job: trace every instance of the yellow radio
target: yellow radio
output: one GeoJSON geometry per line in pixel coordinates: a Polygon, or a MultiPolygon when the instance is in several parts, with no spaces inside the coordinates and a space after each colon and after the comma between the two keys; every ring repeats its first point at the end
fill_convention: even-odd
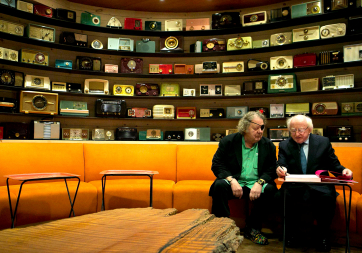
{"type": "Polygon", "coordinates": [[[236,62],[223,62],[223,73],[242,72],[244,72],[244,62],[242,61],[238,62],[238,61],[236,62]]]}
{"type": "Polygon", "coordinates": [[[0,59],[8,60],[13,61],[18,61],[18,51],[6,48],[4,48],[0,47],[0,59]]]}
{"type": "Polygon", "coordinates": [[[252,37],[237,37],[239,38],[234,38],[228,39],[227,46],[227,51],[238,50],[252,48],[252,37]]]}
{"type": "Polygon", "coordinates": [[[289,116],[299,114],[309,114],[310,112],[309,103],[289,103],[291,104],[286,104],[285,109],[285,114],[289,116]]]}
{"type": "Polygon", "coordinates": [[[124,96],[134,96],[134,86],[130,85],[128,85],[114,84],[113,89],[113,95],[124,96]]]}
{"type": "Polygon", "coordinates": [[[24,25],[17,23],[15,23],[3,20],[0,20],[0,32],[8,33],[11,34],[21,36],[25,35],[24,34],[24,25]]]}
{"type": "Polygon", "coordinates": [[[33,39],[41,40],[51,42],[55,42],[55,29],[50,27],[42,26],[34,24],[28,24],[28,25],[26,28],[26,36],[33,39]]]}
{"type": "Polygon", "coordinates": [[[20,52],[20,56],[21,62],[26,63],[33,64],[49,66],[49,56],[47,52],[43,52],[34,50],[25,49],[21,49],[20,52]]]}
{"type": "Polygon", "coordinates": [[[292,34],[293,32],[293,43],[296,42],[313,40],[317,40],[320,39],[320,27],[318,26],[314,26],[312,27],[307,27],[303,28],[293,29],[292,34]]]}
{"type": "Polygon", "coordinates": [[[54,93],[50,93],[30,91],[21,91],[20,98],[20,112],[28,113],[43,114],[57,115],[58,113],[58,94],[54,93]]]}

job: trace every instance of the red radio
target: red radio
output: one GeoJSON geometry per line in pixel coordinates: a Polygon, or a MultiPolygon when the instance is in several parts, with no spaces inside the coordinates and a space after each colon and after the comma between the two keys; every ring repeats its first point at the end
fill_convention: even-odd
{"type": "Polygon", "coordinates": [[[0,130],[0,139],[3,139],[3,128],[1,125],[0,130]]]}
{"type": "Polygon", "coordinates": [[[125,18],[124,25],[124,29],[137,30],[142,30],[142,21],[141,19],[131,18],[125,18]]]}
{"type": "Polygon", "coordinates": [[[129,107],[127,116],[130,117],[143,118],[148,117],[152,117],[152,110],[147,108],[130,108],[129,107]]]}
{"type": "Polygon", "coordinates": [[[171,64],[149,64],[149,73],[152,74],[173,74],[173,65],[171,64]]]}
{"type": "Polygon", "coordinates": [[[143,59],[139,58],[121,58],[121,73],[135,73],[142,74],[143,68],[143,59]]]}
{"type": "Polygon", "coordinates": [[[34,14],[40,15],[46,17],[52,18],[53,16],[53,9],[50,7],[44,5],[36,4],[33,8],[34,14]]]}
{"type": "Polygon", "coordinates": [[[177,110],[177,119],[196,119],[196,107],[177,107],[176,112],[177,110]]]}
{"type": "Polygon", "coordinates": [[[295,55],[293,59],[293,64],[295,68],[301,67],[314,66],[316,65],[317,59],[317,55],[314,53],[305,53],[303,54],[295,55]]]}

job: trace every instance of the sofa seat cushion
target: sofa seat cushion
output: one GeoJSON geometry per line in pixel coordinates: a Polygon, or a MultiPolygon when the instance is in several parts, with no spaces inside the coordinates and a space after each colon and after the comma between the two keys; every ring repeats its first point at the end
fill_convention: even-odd
{"type": "MultiPolygon", "coordinates": [[[[112,177],[108,177],[106,181],[105,192],[105,210],[120,208],[129,208],[148,207],[150,204],[150,179],[112,179],[112,177]]],[[[153,208],[172,208],[172,194],[175,181],[158,179],[153,179],[153,208]]],[[[101,211],[102,197],[102,189],[101,180],[88,182],[96,187],[98,195],[98,200],[97,211],[101,211]]]]}
{"type": "Polygon", "coordinates": [[[214,180],[183,180],[176,183],[174,189],[173,199],[174,207],[180,212],[189,209],[194,208],[207,209],[211,212],[212,199],[209,195],[209,190],[214,180]]]}
{"type": "MultiPolygon", "coordinates": [[[[25,183],[22,188],[18,208],[15,226],[33,223],[69,217],[71,208],[66,186],[64,181],[59,182],[43,183],[35,183],[31,184],[25,183]]],[[[74,206],[74,211],[76,216],[96,212],[97,198],[97,189],[91,184],[89,184],[81,181],[74,206]]],[[[67,181],[68,186],[71,198],[73,200],[78,181],[67,181]]],[[[20,185],[11,185],[10,190],[15,203],[19,191],[20,185]]],[[[13,205],[13,212],[15,208],[15,205],[13,205]]]]}
{"type": "MultiPolygon", "coordinates": [[[[11,226],[11,218],[9,204],[7,188],[6,186],[0,186],[0,229],[10,228],[11,226]]],[[[12,206],[16,204],[15,193],[14,195],[11,191],[10,193],[12,202],[12,206]]]]}
{"type": "Polygon", "coordinates": [[[360,195],[357,202],[357,208],[356,212],[357,218],[357,233],[361,235],[362,235],[362,195],[360,195]]]}

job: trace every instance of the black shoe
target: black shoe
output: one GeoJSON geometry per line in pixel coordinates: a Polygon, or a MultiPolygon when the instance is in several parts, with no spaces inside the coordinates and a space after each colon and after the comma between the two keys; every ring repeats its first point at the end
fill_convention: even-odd
{"type": "Polygon", "coordinates": [[[317,248],[316,246],[317,251],[322,252],[330,252],[331,250],[331,244],[330,240],[325,237],[323,238],[319,241],[317,243],[317,248]]]}

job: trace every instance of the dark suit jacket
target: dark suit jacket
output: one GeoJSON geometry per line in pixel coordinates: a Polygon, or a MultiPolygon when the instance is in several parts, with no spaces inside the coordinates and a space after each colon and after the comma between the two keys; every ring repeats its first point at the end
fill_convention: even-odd
{"type": "MultiPolygon", "coordinates": [[[[243,158],[242,157],[242,135],[239,133],[235,133],[225,137],[220,141],[219,146],[213,158],[212,163],[212,170],[215,176],[219,179],[224,179],[229,176],[231,176],[238,180],[241,174],[243,158]]],[[[276,146],[268,139],[264,137],[258,142],[258,172],[259,178],[264,179],[267,183],[275,185],[274,179],[277,177],[276,172],[276,146]]],[[[210,189],[210,196],[212,195],[213,187],[214,183],[210,189]]]]}
{"type": "MultiPolygon", "coordinates": [[[[340,163],[337,157],[334,153],[334,151],[328,138],[318,135],[310,134],[309,141],[309,146],[307,166],[307,174],[314,174],[318,170],[327,170],[341,173],[345,168],[340,163]]],[[[301,166],[300,155],[300,148],[298,144],[291,138],[287,139],[287,140],[280,142],[279,147],[278,162],[280,166],[285,166],[290,174],[303,174],[301,166]]],[[[332,185],[307,185],[310,187],[325,193],[332,194],[335,196],[335,187],[332,185]]],[[[300,187],[300,184],[283,184],[282,187],[295,188],[300,187]]]]}

